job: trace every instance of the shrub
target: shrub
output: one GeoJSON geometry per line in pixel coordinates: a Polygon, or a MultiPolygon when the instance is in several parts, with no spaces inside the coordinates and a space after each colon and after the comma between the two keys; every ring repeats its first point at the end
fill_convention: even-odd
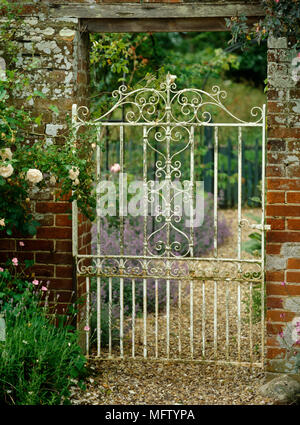
{"type": "MultiPolygon", "coordinates": [[[[24,235],[33,235],[37,233],[37,228],[40,224],[32,211],[30,199],[40,190],[50,186],[52,191],[57,191],[57,198],[61,199],[63,195],[72,193],[70,201],[76,199],[81,210],[84,214],[93,219],[92,211],[95,204],[95,195],[91,176],[94,169],[94,151],[96,146],[93,129],[89,129],[76,137],[76,150],[75,146],[75,135],[68,118],[63,133],[59,135],[64,138],[64,143],[59,145],[35,132],[35,128],[41,125],[44,118],[43,113],[35,117],[26,103],[39,97],[46,98],[45,94],[37,90],[30,89],[30,80],[27,74],[39,66],[37,57],[28,65],[21,68],[15,64],[19,61],[19,44],[17,33],[23,27],[22,19],[17,6],[6,0],[0,0],[0,15],[5,17],[0,23],[1,60],[4,61],[5,69],[0,68],[0,221],[0,236],[5,233],[11,237],[16,229],[24,235]],[[15,101],[16,97],[24,99],[24,105],[18,106],[15,101]]],[[[55,105],[49,104],[49,112],[56,116],[59,111],[55,105]]]]}
{"type": "Polygon", "coordinates": [[[46,286],[41,288],[39,281],[30,282],[22,279],[13,267],[17,267],[12,262],[7,268],[0,272],[0,291],[1,303],[0,312],[5,314],[6,330],[6,341],[0,341],[0,404],[34,405],[45,404],[49,405],[60,404],[68,404],[69,388],[72,384],[72,379],[80,378],[85,375],[85,365],[86,361],[77,342],[78,335],[68,324],[61,320],[61,325],[57,327],[48,316],[47,304],[41,305],[41,294],[46,293],[46,286]]]}

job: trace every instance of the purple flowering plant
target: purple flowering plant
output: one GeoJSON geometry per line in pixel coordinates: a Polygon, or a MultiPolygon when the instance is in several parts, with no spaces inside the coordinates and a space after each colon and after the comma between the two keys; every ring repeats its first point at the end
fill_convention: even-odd
{"type": "MultiPolygon", "coordinates": [[[[213,196],[209,194],[205,197],[204,204],[204,220],[202,225],[194,228],[194,256],[197,257],[203,256],[213,249],[214,232],[213,219],[214,221],[213,208],[213,196]]],[[[144,233],[143,229],[144,221],[143,217],[126,217],[124,221],[124,255],[139,256],[143,254],[143,249],[144,233]]],[[[101,219],[101,230],[100,234],[101,250],[102,255],[120,255],[120,228],[105,217],[101,219]]],[[[101,279],[101,343],[104,345],[108,343],[108,329],[109,313],[108,309],[109,291],[108,279],[101,279]]],[[[120,280],[117,278],[112,278],[112,338],[118,339],[118,332],[117,327],[120,314],[120,280]]],[[[132,283],[131,279],[124,279],[124,316],[130,316],[132,309],[132,283]]],[[[135,309],[137,317],[143,313],[143,279],[135,279],[135,309]]],[[[155,280],[151,278],[147,280],[147,313],[155,311],[155,280]]],[[[230,235],[230,230],[226,222],[225,218],[220,215],[218,218],[218,244],[221,245],[230,235]]],[[[166,279],[158,279],[158,289],[159,311],[164,311],[166,306],[166,279]]],[[[95,334],[96,322],[96,282],[92,282],[91,311],[91,321],[92,335],[95,334]]],[[[176,232],[171,232],[171,241],[177,241],[181,242],[181,248],[177,255],[184,253],[188,248],[188,240],[176,232]]],[[[170,300],[172,305],[177,302],[178,292],[178,286],[175,281],[170,281],[170,300]]],[[[149,241],[149,249],[155,254],[157,240],[165,240],[165,235],[162,230],[156,234],[155,238],[149,241]]],[[[95,224],[92,229],[92,252],[96,253],[97,230],[95,224]]],[[[184,226],[184,222],[182,221],[175,225],[184,233],[189,234],[190,229],[184,226]]],[[[148,217],[147,225],[151,234],[152,224],[152,217],[148,217]]],[[[155,231],[162,225],[159,223],[155,223],[155,231]]],[[[132,259],[132,266],[136,265],[132,259]]]]}

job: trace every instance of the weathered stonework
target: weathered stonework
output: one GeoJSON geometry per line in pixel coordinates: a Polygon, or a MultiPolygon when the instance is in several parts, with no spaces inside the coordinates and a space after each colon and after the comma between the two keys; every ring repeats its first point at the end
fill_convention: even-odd
{"type": "Polygon", "coordinates": [[[271,37],[268,41],[268,144],[267,157],[268,161],[266,170],[267,180],[267,223],[271,225],[271,231],[267,232],[267,242],[266,246],[267,258],[266,264],[267,294],[267,367],[269,372],[284,372],[295,373],[295,355],[300,347],[294,344],[298,338],[296,334],[296,322],[300,320],[300,205],[300,156],[299,152],[300,142],[300,98],[300,77],[295,76],[293,65],[293,59],[294,53],[288,48],[288,42],[285,38],[275,39],[271,37]]]}

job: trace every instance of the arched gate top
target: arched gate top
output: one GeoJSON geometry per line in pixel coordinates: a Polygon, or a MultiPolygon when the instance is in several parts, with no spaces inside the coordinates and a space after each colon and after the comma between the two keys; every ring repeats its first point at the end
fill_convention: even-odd
{"type": "Polygon", "coordinates": [[[264,107],[260,107],[256,106],[251,109],[251,116],[254,119],[247,122],[237,117],[227,109],[222,102],[227,96],[226,91],[222,90],[216,85],[212,87],[211,93],[195,88],[189,88],[178,90],[175,83],[176,75],[172,75],[168,73],[165,81],[161,83],[159,89],[148,87],[144,87],[129,91],[127,85],[122,85],[112,93],[112,97],[117,100],[113,107],[101,116],[92,120],[88,120],[89,111],[87,107],[83,106],[77,108],[76,119],[77,125],[89,125],[102,124],[108,121],[114,112],[126,107],[125,114],[122,121],[127,124],[148,125],[166,124],[179,125],[209,125],[213,120],[213,110],[216,108],[223,111],[231,120],[227,125],[259,125],[263,124],[264,107]]]}

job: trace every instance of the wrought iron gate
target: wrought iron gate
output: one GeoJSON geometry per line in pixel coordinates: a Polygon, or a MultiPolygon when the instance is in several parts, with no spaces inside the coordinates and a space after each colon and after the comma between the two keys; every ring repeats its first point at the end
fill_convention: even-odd
{"type": "Polygon", "coordinates": [[[130,358],[146,360],[189,361],[239,364],[263,367],[264,361],[264,240],[265,146],[265,105],[251,109],[253,121],[247,122],[234,116],[222,103],[227,94],[215,86],[210,94],[198,89],[177,90],[174,81],[176,77],[169,74],[159,88],[145,87],[130,91],[123,85],[112,94],[117,101],[113,107],[98,119],[87,120],[87,108],[73,106],[73,124],[76,132],[81,126],[95,126],[99,143],[96,148],[97,164],[97,189],[96,251],[91,255],[79,255],[77,245],[77,206],[73,202],[73,254],[75,258],[78,278],[85,277],[86,289],[86,313],[85,318],[86,350],[102,359],[117,359],[130,358]],[[235,129],[236,133],[238,206],[236,228],[237,235],[236,256],[219,256],[218,241],[218,154],[223,128],[235,129]],[[195,142],[196,138],[201,140],[201,128],[213,127],[214,141],[214,193],[211,201],[212,207],[213,249],[204,255],[194,254],[204,241],[197,239],[197,233],[193,224],[197,165],[195,160],[198,154],[195,142]],[[101,153],[101,129],[107,127],[113,128],[112,137],[118,140],[120,176],[119,181],[119,217],[117,234],[120,238],[119,251],[112,253],[104,249],[101,237],[105,220],[101,215],[101,181],[105,173],[101,153]],[[242,215],[242,154],[243,132],[250,128],[259,131],[262,151],[261,216],[259,224],[252,224],[242,215]],[[125,132],[132,131],[136,145],[141,148],[143,162],[141,173],[143,192],[142,201],[142,224],[138,231],[142,236],[140,251],[134,254],[126,233],[130,220],[126,216],[124,197],[126,165],[134,159],[129,157],[125,141],[125,132]],[[261,232],[261,255],[257,258],[244,258],[242,250],[242,231],[248,226],[261,232]],[[174,203],[175,197],[181,195],[190,204],[190,225],[187,230],[182,225],[182,217],[174,203]],[[156,209],[154,218],[149,217],[149,208],[156,196],[163,200],[163,206],[156,209]],[[164,182],[159,190],[149,176],[151,172],[150,162],[151,152],[154,156],[154,173],[156,182],[164,182]],[[217,109],[223,113],[224,122],[214,122],[212,112],[217,109]],[[178,189],[177,181],[184,177],[188,183],[183,189],[178,189]],[[253,320],[254,307],[260,316],[258,321],[253,320]],[[189,163],[189,167],[182,168],[183,159],[189,163]],[[90,347],[95,332],[95,348],[90,347]],[[166,189],[163,195],[159,192],[162,186],[166,189]],[[182,175],[188,168],[188,175],[182,175]],[[111,120],[114,115],[119,120],[111,120]]]}

